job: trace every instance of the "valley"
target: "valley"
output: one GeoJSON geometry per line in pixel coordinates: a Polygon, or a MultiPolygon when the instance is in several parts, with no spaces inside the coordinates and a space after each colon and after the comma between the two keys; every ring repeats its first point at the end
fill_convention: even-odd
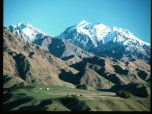
{"type": "MultiPolygon", "coordinates": [[[[122,29],[118,30],[121,35],[118,34],[105,37],[107,42],[99,41],[94,38],[98,37],[90,31],[95,30],[96,26],[100,31],[108,30],[113,33],[112,29],[108,28],[101,24],[89,26],[87,22],[83,21],[75,26],[73,26],[66,29],[67,32],[64,32],[59,36],[54,37],[46,34],[28,23],[20,23],[16,25],[12,25],[3,29],[3,98],[3,111],[23,111],[27,110],[34,111],[150,111],[151,84],[150,57],[150,44],[145,43],[136,38],[129,33],[122,29]],[[87,29],[92,36],[88,36],[82,33],[83,29],[87,29]],[[102,43],[96,47],[95,47],[94,42],[98,43],[102,43]],[[120,38],[124,38],[124,42],[121,42],[120,38]],[[125,42],[131,42],[126,46],[125,42]],[[117,38],[118,42],[112,41],[117,38]],[[82,47],[81,45],[87,47],[87,49],[82,47]],[[83,45],[84,41],[88,44],[83,45]],[[130,52],[133,48],[134,53],[130,52]],[[66,34],[68,35],[63,38],[62,37],[66,34]],[[125,50],[130,47],[130,50],[125,50]],[[70,30],[73,27],[75,29],[70,30]],[[24,31],[30,31],[28,33],[24,31]],[[82,38],[80,42],[79,38],[82,38]],[[120,41],[122,45],[119,45],[120,41]]],[[[102,35],[102,41],[104,38],[102,35]]]]}
{"type": "Polygon", "coordinates": [[[150,98],[144,98],[132,96],[131,98],[127,99],[121,98],[116,96],[114,92],[108,92],[92,90],[83,90],[79,89],[71,88],[60,86],[48,86],[40,84],[30,84],[29,85],[35,87],[32,89],[17,89],[10,92],[5,92],[5,94],[2,94],[5,96],[3,100],[4,104],[4,110],[12,110],[10,111],[17,110],[23,111],[28,110],[33,110],[35,106],[36,107],[35,110],[40,110],[44,109],[44,111],[71,111],[67,108],[61,103],[59,99],[68,95],[76,95],[79,100],[85,102],[87,106],[88,106],[92,109],[89,111],[150,111],[150,98]],[[40,104],[43,104],[41,107],[41,109],[38,109],[38,108],[40,104]],[[46,101],[48,101],[48,104],[47,102],[45,103],[44,104],[42,103],[46,101]],[[54,102],[49,102],[49,100],[51,100],[54,102]],[[46,89],[49,88],[49,90],[46,89]]]}

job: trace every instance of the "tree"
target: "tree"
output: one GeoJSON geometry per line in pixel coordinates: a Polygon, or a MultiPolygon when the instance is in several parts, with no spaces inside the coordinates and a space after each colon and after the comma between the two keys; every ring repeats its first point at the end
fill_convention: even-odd
{"type": "Polygon", "coordinates": [[[87,90],[87,85],[85,84],[80,84],[76,85],[76,88],[79,89],[83,89],[87,90]]]}
{"type": "Polygon", "coordinates": [[[118,91],[117,90],[116,95],[123,98],[130,98],[131,96],[131,95],[128,91],[122,90],[118,91]]]}

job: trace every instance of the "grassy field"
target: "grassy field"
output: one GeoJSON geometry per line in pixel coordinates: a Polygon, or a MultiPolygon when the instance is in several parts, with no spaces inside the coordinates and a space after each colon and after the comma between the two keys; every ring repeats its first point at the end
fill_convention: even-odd
{"type": "Polygon", "coordinates": [[[124,99],[116,96],[116,94],[112,92],[108,92],[98,91],[92,89],[88,90],[77,89],[58,86],[35,85],[31,85],[36,88],[31,89],[21,88],[23,89],[18,89],[8,93],[4,93],[3,95],[5,96],[3,100],[4,111],[5,110],[37,110],[56,111],[69,111],[69,109],[60,102],[59,98],[64,97],[68,95],[76,95],[79,100],[85,102],[87,106],[91,107],[91,111],[150,111],[150,98],[144,98],[136,97],[134,96],[128,99],[124,99]],[[49,88],[49,90],[46,89],[49,88]]]}

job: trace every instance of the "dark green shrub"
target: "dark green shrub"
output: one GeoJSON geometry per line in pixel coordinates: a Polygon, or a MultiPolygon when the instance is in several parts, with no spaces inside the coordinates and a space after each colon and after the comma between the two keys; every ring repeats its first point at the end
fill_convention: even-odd
{"type": "Polygon", "coordinates": [[[89,108],[85,103],[86,102],[80,101],[76,96],[73,96],[69,97],[62,97],[60,100],[64,106],[71,110],[72,111],[89,111],[90,110],[90,106],[89,108]]]}
{"type": "Polygon", "coordinates": [[[10,92],[13,91],[20,89],[27,89],[27,90],[35,88],[35,87],[28,85],[27,86],[21,85],[15,85],[9,89],[10,92]]]}
{"type": "Polygon", "coordinates": [[[20,93],[16,95],[22,96],[25,96],[27,94],[23,93],[20,93]]]}
{"type": "Polygon", "coordinates": [[[117,91],[116,94],[118,96],[124,98],[130,98],[131,96],[131,95],[128,91],[120,90],[121,91],[117,91]]]}
{"type": "Polygon", "coordinates": [[[35,88],[35,87],[28,85],[29,86],[24,86],[24,88],[31,89],[35,88]]]}
{"type": "Polygon", "coordinates": [[[22,89],[22,86],[14,86],[10,88],[10,91],[16,91],[14,90],[22,89]]]}
{"type": "Polygon", "coordinates": [[[76,85],[76,88],[79,89],[83,89],[87,90],[87,85],[85,84],[80,84],[76,85]]]}

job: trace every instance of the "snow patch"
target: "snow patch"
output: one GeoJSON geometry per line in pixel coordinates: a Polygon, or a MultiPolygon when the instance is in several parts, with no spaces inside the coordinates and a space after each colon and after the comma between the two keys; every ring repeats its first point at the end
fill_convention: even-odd
{"type": "Polygon", "coordinates": [[[88,25],[89,24],[86,20],[82,20],[81,22],[76,25],[76,27],[88,25]]]}
{"type": "MultiPolygon", "coordinates": [[[[44,32],[43,32],[40,30],[25,22],[23,23],[19,23],[15,25],[12,25],[8,27],[9,31],[13,32],[14,33],[22,38],[27,41],[31,41],[30,42],[34,41],[34,40],[39,38],[39,35],[38,34],[46,35],[44,32]]],[[[47,35],[48,36],[49,36],[51,35],[47,35]]]]}

